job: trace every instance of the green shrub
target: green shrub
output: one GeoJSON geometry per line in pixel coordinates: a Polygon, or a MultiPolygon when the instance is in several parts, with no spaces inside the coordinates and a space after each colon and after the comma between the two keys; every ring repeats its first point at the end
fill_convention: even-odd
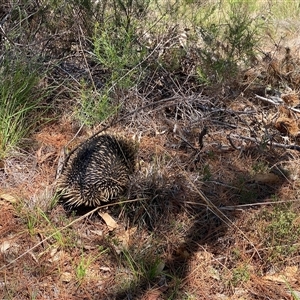
{"type": "Polygon", "coordinates": [[[235,75],[239,67],[244,64],[248,64],[254,56],[255,50],[259,42],[259,34],[258,29],[262,23],[262,19],[253,16],[253,12],[252,1],[228,1],[228,3],[221,6],[219,3],[204,7],[203,11],[195,22],[197,32],[202,44],[199,54],[202,62],[198,68],[198,73],[201,75],[199,79],[203,81],[203,72],[211,74],[210,78],[216,82],[235,75]]]}
{"type": "Polygon", "coordinates": [[[241,265],[243,266],[239,266],[233,269],[232,273],[232,277],[231,282],[233,286],[238,286],[238,285],[248,281],[250,278],[250,273],[248,268],[247,265],[241,265]]]}
{"type": "Polygon", "coordinates": [[[115,86],[121,88],[129,88],[135,84],[137,79],[138,69],[137,67],[143,58],[144,52],[140,50],[135,37],[135,29],[127,30],[121,27],[117,29],[106,27],[102,27],[98,24],[96,24],[94,38],[94,51],[97,61],[107,70],[110,75],[108,79],[107,85],[115,86]]]}
{"type": "Polygon", "coordinates": [[[97,123],[105,120],[112,115],[117,112],[118,106],[114,107],[111,103],[111,100],[105,90],[101,92],[94,91],[92,88],[88,88],[84,82],[81,89],[81,96],[79,100],[78,107],[76,111],[76,116],[83,125],[92,126],[97,123]]]}
{"type": "Polygon", "coordinates": [[[272,211],[264,211],[263,217],[267,223],[264,230],[264,240],[265,246],[269,248],[268,256],[268,260],[272,262],[275,261],[284,261],[286,257],[294,254],[299,248],[298,242],[300,234],[300,227],[297,221],[298,217],[299,216],[288,207],[277,207],[272,211]]]}

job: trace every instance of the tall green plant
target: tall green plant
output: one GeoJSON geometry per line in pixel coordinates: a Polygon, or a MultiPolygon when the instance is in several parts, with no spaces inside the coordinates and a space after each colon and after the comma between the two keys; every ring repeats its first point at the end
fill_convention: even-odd
{"type": "Polygon", "coordinates": [[[96,23],[94,39],[94,52],[98,61],[111,73],[111,82],[122,88],[130,87],[134,83],[137,70],[134,68],[141,60],[144,54],[138,46],[135,37],[134,29],[128,32],[124,28],[112,29],[109,27],[101,27],[96,23]]]}
{"type": "Polygon", "coordinates": [[[78,114],[79,119],[85,124],[92,125],[97,122],[104,120],[118,111],[120,103],[114,103],[113,99],[119,99],[119,92],[123,93],[127,90],[138,84],[142,77],[143,71],[141,67],[141,61],[145,58],[145,53],[137,41],[136,36],[136,28],[130,22],[130,27],[126,26],[121,26],[111,21],[106,24],[96,23],[93,39],[94,52],[96,62],[100,64],[102,68],[106,70],[106,80],[101,90],[90,90],[83,93],[79,104],[81,108],[78,114]]]}
{"type": "Polygon", "coordinates": [[[19,145],[22,139],[27,136],[38,120],[40,115],[37,108],[41,107],[42,93],[37,91],[36,86],[39,80],[39,77],[37,71],[31,69],[28,64],[20,60],[14,63],[10,60],[6,59],[0,71],[0,153],[0,158],[7,156],[11,149],[19,145]]]}
{"type": "MultiPolygon", "coordinates": [[[[241,64],[247,64],[253,57],[255,49],[259,42],[259,34],[258,30],[263,20],[253,17],[253,1],[228,1],[227,5],[220,6],[216,4],[204,11],[199,21],[198,32],[204,46],[199,52],[201,58],[205,65],[203,68],[207,72],[213,72],[215,80],[222,80],[229,75],[228,70],[234,75],[236,71],[241,64]]],[[[202,69],[198,73],[203,73],[202,69]]]]}
{"type": "Polygon", "coordinates": [[[76,112],[76,116],[83,125],[92,126],[97,123],[105,120],[116,113],[118,109],[117,105],[113,106],[111,103],[111,100],[106,90],[99,92],[87,87],[87,86],[83,81],[82,86],[82,91],[80,99],[79,98],[78,108],[76,112]]]}

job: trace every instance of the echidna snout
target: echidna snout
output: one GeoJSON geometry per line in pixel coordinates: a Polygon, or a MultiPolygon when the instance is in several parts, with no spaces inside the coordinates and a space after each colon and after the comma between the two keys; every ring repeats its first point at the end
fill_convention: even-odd
{"type": "Polygon", "coordinates": [[[107,202],[123,193],[127,186],[129,181],[129,175],[134,171],[135,159],[135,148],[132,142],[107,134],[103,134],[92,138],[83,143],[70,154],[65,162],[61,173],[58,179],[57,186],[61,194],[62,201],[67,205],[76,207],[82,205],[93,207],[101,206],[101,202],[107,202]]]}

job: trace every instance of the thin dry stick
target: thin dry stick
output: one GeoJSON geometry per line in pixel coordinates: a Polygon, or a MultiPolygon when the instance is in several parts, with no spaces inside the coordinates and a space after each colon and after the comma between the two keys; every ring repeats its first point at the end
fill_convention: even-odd
{"type": "MultiPolygon", "coordinates": [[[[87,61],[87,60],[82,43],[80,35],[79,36],[78,38],[80,47],[83,57],[84,61],[88,71],[89,76],[93,86],[93,89],[96,91],[97,90],[94,82],[93,77],[90,70],[89,65],[87,61]]],[[[81,26],[79,24],[79,29],[82,36],[84,36],[84,34],[81,26]]]]}
{"type": "MultiPolygon", "coordinates": [[[[284,102],[281,98],[277,98],[273,100],[268,98],[267,98],[257,95],[254,96],[259,99],[272,104],[276,106],[284,103],[284,102]]],[[[292,107],[291,106],[287,106],[287,108],[295,112],[300,113],[300,110],[292,107]]]]}
{"type": "MultiPolygon", "coordinates": [[[[230,135],[230,137],[241,140],[246,140],[251,141],[257,143],[265,143],[270,146],[274,146],[280,148],[295,150],[300,151],[300,146],[296,145],[287,145],[270,141],[263,142],[258,140],[255,138],[248,137],[239,135],[230,135]]],[[[235,146],[234,148],[236,148],[235,146]]],[[[229,140],[230,142],[230,139],[229,140]]]]}
{"type": "MultiPolygon", "coordinates": [[[[230,206],[225,206],[218,209],[222,210],[244,210],[244,208],[250,207],[270,205],[273,204],[288,203],[299,202],[298,198],[294,200],[290,200],[272,201],[260,202],[249,204],[245,204],[230,206]]],[[[191,201],[185,201],[186,204],[202,206],[205,206],[205,204],[191,201]]]]}

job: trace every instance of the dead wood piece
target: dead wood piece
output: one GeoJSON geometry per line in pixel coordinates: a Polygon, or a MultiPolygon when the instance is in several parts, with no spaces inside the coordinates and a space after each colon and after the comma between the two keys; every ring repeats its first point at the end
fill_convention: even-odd
{"type": "MultiPolygon", "coordinates": [[[[263,142],[256,139],[255,138],[247,137],[239,135],[229,135],[229,141],[233,147],[234,148],[238,150],[240,150],[240,148],[238,148],[235,146],[234,145],[230,138],[233,138],[239,140],[247,140],[259,144],[263,143],[263,142]]],[[[270,146],[274,146],[280,148],[295,150],[300,151],[300,146],[293,144],[295,145],[287,145],[270,141],[266,141],[265,143],[270,146]]]]}
{"type": "MultiPolygon", "coordinates": [[[[274,97],[271,99],[267,98],[257,95],[255,95],[256,98],[262,100],[271,104],[276,105],[276,106],[281,104],[285,102],[280,98],[278,97],[274,97]]],[[[300,110],[289,106],[287,106],[289,109],[295,112],[300,113],[300,110]]]]}

